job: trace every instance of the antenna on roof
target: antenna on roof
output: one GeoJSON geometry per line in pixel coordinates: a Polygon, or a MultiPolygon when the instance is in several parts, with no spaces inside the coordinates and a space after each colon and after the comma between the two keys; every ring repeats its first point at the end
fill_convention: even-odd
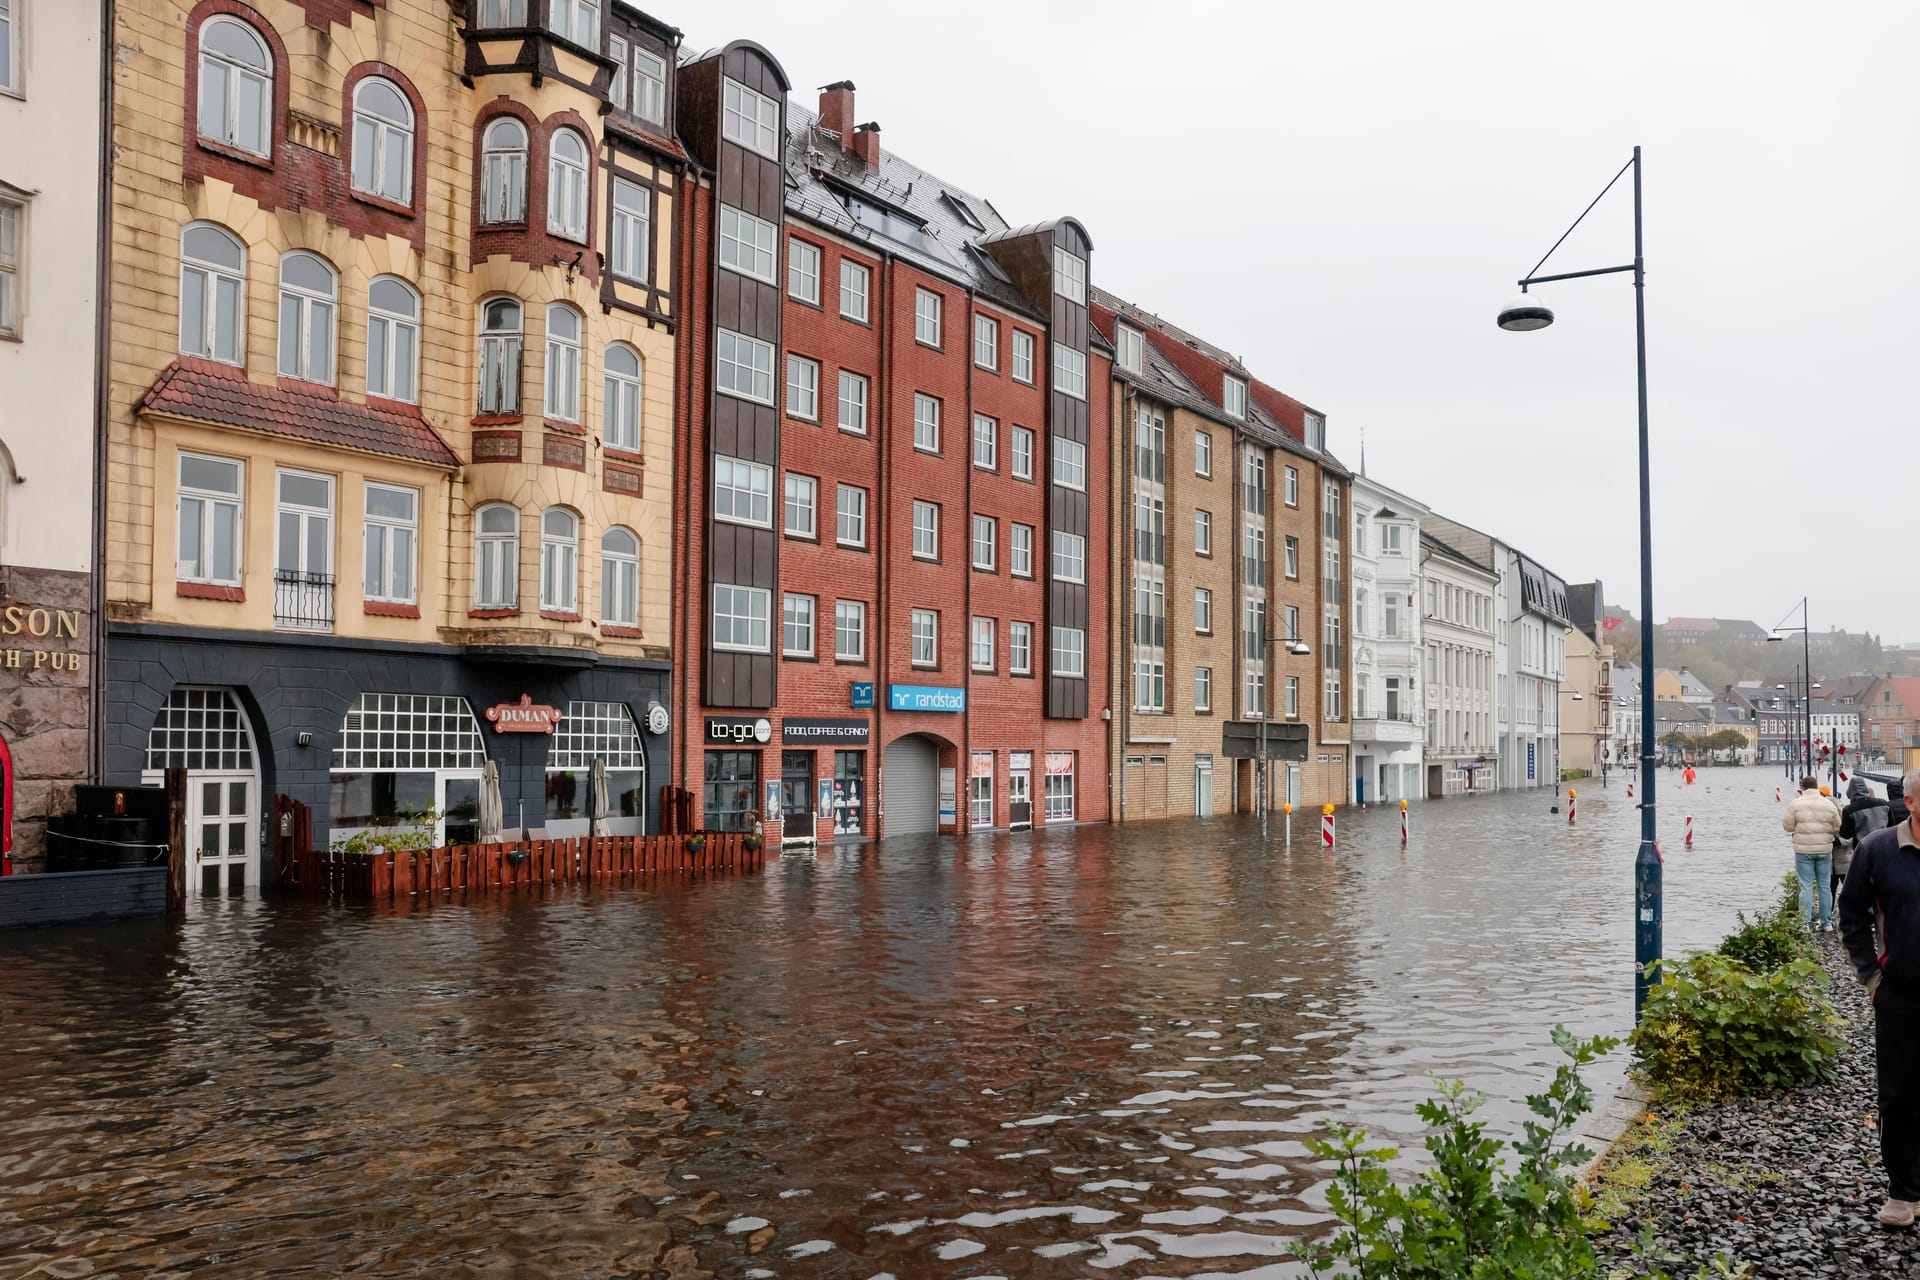
{"type": "Polygon", "coordinates": [[[1360,428],[1360,462],[1359,469],[1362,476],[1366,476],[1365,430],[1364,423],[1360,428]]]}

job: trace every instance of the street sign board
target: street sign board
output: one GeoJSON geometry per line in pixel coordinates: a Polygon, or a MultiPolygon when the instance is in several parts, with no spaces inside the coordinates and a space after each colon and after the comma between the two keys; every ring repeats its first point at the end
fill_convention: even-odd
{"type": "Polygon", "coordinates": [[[1259,757],[1264,729],[1266,750],[1270,759],[1282,761],[1303,762],[1307,761],[1310,736],[1307,724],[1292,722],[1228,721],[1223,724],[1222,755],[1235,759],[1250,759],[1259,757]]]}

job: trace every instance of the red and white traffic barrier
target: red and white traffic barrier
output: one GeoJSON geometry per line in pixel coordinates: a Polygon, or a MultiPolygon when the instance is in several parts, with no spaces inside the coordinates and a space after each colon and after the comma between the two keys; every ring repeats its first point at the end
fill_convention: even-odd
{"type": "Polygon", "coordinates": [[[1408,841],[1408,802],[1404,798],[1400,802],[1401,836],[1402,846],[1406,845],[1408,841]]]}
{"type": "Polygon", "coordinates": [[[1576,819],[1577,811],[1576,801],[1578,792],[1570,788],[1568,792],[1568,819],[1569,825],[1573,825],[1576,819]]]}
{"type": "Polygon", "coordinates": [[[1335,805],[1327,804],[1322,807],[1322,848],[1330,852],[1335,846],[1335,821],[1334,817],[1335,805]]]}
{"type": "Polygon", "coordinates": [[[1693,846],[1693,817],[1689,814],[1685,820],[1685,824],[1684,847],[1690,850],[1693,846]]]}

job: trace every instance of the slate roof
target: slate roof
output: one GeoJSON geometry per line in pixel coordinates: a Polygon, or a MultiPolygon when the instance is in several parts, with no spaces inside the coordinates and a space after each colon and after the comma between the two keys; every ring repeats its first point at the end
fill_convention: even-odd
{"type": "Polygon", "coordinates": [[[996,305],[1042,322],[1047,320],[1014,288],[981,245],[1015,231],[991,204],[881,148],[878,168],[869,169],[859,157],[847,153],[834,138],[817,134],[818,113],[790,101],[785,156],[786,207],[791,215],[815,223],[852,242],[872,244],[876,253],[889,253],[927,272],[968,287],[996,305]],[[856,220],[841,195],[844,190],[902,214],[923,228],[913,242],[895,238],[856,220]],[[970,212],[984,231],[969,224],[960,210],[970,212]]]}
{"type": "Polygon", "coordinates": [[[1444,556],[1458,561],[1488,575],[1497,577],[1496,572],[1489,566],[1478,561],[1431,534],[1423,528],[1420,537],[1421,543],[1444,556]]]}
{"type": "Polygon", "coordinates": [[[199,358],[178,357],[145,393],[140,403],[145,411],[264,432],[311,442],[402,458],[450,469],[461,467],[462,461],[418,411],[410,407],[344,402],[327,389],[255,384],[238,367],[199,358]]]}

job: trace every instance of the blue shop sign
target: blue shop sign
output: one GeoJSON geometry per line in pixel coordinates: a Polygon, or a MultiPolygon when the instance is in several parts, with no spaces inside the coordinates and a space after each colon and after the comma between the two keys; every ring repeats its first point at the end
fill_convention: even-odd
{"type": "Polygon", "coordinates": [[[889,708],[895,711],[964,712],[966,708],[966,690],[962,687],[919,686],[894,684],[889,686],[889,708]]]}
{"type": "Polygon", "coordinates": [[[852,708],[872,708],[875,703],[875,682],[851,682],[851,695],[850,704],[852,708]]]}

